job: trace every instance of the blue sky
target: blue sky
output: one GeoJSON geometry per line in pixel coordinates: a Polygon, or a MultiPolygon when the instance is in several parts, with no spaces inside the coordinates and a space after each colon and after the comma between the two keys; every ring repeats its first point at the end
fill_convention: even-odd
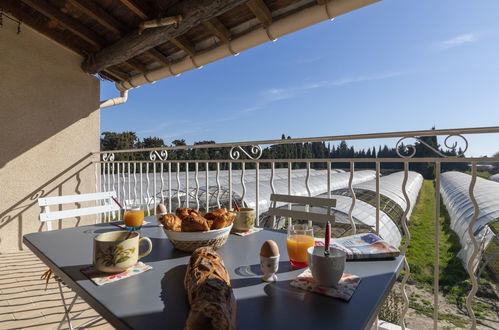
{"type": "MultiPolygon", "coordinates": [[[[202,139],[223,142],[280,138],[282,133],[295,137],[323,136],[423,129],[489,126],[499,125],[499,0],[466,0],[385,0],[378,3],[314,26],[244,52],[236,57],[231,57],[156,83],[130,91],[128,103],[101,111],[101,131],[135,131],[140,137],[157,136],[168,142],[183,137],[189,144],[202,139]]],[[[470,155],[490,155],[499,150],[499,135],[490,136],[470,136],[470,155]]],[[[115,97],[117,92],[113,84],[104,82],[101,88],[101,99],[115,97]]],[[[369,146],[387,143],[393,146],[393,140],[354,142],[356,146],[369,146]]]]}

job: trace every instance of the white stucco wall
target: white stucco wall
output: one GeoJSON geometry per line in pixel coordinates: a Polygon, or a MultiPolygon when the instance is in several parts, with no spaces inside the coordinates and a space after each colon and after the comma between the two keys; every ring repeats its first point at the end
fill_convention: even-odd
{"type": "MultiPolygon", "coordinates": [[[[37,198],[45,196],[95,192],[95,174],[89,153],[99,150],[100,115],[99,110],[99,80],[85,73],[80,69],[81,57],[24,25],[21,29],[21,33],[17,35],[17,25],[9,20],[4,19],[0,32],[0,253],[14,252],[22,248],[22,235],[28,233],[45,229],[38,220],[40,209],[37,204],[37,198]]],[[[77,219],[64,220],[64,227],[77,225],[77,219]]],[[[80,219],[79,225],[92,222],[94,218],[80,219]]],[[[53,227],[58,228],[60,224],[55,223],[53,227]]]]}

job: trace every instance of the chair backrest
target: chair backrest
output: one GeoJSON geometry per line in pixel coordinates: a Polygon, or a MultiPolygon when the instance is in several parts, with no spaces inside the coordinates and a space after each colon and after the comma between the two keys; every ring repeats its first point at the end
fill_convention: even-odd
{"type": "Polygon", "coordinates": [[[334,215],[331,214],[331,208],[336,206],[336,199],[314,197],[310,197],[291,195],[271,194],[270,198],[271,202],[271,206],[268,211],[268,215],[276,217],[286,217],[293,219],[305,220],[315,222],[320,222],[324,223],[328,221],[334,223],[335,219],[334,215]],[[329,208],[327,214],[315,213],[304,211],[300,211],[277,207],[277,202],[281,202],[291,204],[303,204],[307,207],[307,211],[309,206],[320,206],[329,208]]]}
{"type": "Polygon", "coordinates": [[[39,220],[47,223],[47,230],[51,230],[51,222],[54,220],[97,214],[102,214],[108,212],[114,212],[119,210],[119,206],[112,200],[112,196],[116,198],[116,191],[108,191],[110,192],[105,192],[86,194],[71,195],[39,198],[38,203],[42,208],[42,213],[40,213],[39,220]],[[89,207],[71,209],[59,211],[50,211],[50,206],[70,203],[87,202],[89,201],[100,201],[101,205],[89,207]]]}

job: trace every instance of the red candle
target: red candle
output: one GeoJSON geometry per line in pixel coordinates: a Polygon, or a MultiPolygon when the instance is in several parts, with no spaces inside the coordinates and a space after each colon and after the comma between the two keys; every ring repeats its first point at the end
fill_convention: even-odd
{"type": "Polygon", "coordinates": [[[329,220],[326,225],[325,236],[325,249],[324,251],[325,255],[329,255],[330,240],[331,230],[331,226],[329,220]]]}

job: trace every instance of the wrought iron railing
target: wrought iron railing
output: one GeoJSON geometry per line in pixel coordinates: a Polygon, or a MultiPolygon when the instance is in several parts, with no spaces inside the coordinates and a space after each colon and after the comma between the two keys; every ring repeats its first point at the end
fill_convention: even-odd
{"type": "MultiPolygon", "coordinates": [[[[155,205],[160,202],[164,203],[170,212],[177,206],[183,205],[205,210],[233,205],[234,200],[254,206],[258,222],[262,213],[262,199],[269,198],[260,193],[264,184],[273,193],[293,194],[294,174],[297,170],[306,175],[298,177],[304,180],[306,195],[312,196],[310,177],[316,174],[311,165],[321,164],[323,176],[326,182],[324,187],[327,197],[331,197],[334,184],[332,176],[336,164],[346,165],[348,179],[343,188],[350,190],[351,204],[346,215],[351,226],[351,233],[355,233],[357,229],[352,213],[356,206],[355,183],[361,182],[356,166],[372,164],[376,198],[375,207],[375,224],[373,231],[380,234],[380,179],[383,165],[402,163],[404,176],[401,186],[406,205],[402,216],[401,227],[405,239],[400,251],[405,254],[411,240],[408,219],[411,203],[406,187],[410,165],[418,163],[434,164],[435,199],[434,218],[435,226],[434,288],[434,329],[438,327],[440,258],[439,254],[440,180],[442,164],[451,163],[468,163],[471,168],[471,183],[469,187],[469,196],[474,206],[474,212],[468,230],[474,249],[466,268],[472,283],[472,287],[466,299],[466,308],[471,321],[471,329],[476,327],[476,318],[472,308],[472,303],[478,288],[475,266],[480,250],[472,230],[479,213],[479,206],[475,200],[474,193],[478,164],[482,162],[499,162],[499,158],[475,157],[466,157],[465,153],[468,149],[467,135],[499,133],[499,127],[472,128],[332,136],[323,137],[193,145],[158,148],[103,151],[99,152],[99,160],[95,162],[96,190],[115,190],[122,201],[142,204],[149,214],[155,214],[155,205]],[[394,144],[398,157],[388,158],[343,158],[271,159],[263,158],[263,146],[318,142],[348,141],[370,139],[394,139],[398,139],[394,144]],[[173,159],[168,157],[173,153],[192,152],[199,149],[217,149],[219,157],[215,159],[173,159]],[[444,136],[445,151],[428,143],[424,137],[444,136]],[[416,143],[431,151],[434,155],[421,157],[416,154],[416,143]],[[285,191],[278,191],[275,184],[279,179],[281,184],[286,180],[285,191]],[[254,193],[249,195],[248,184],[254,184],[254,193]],[[233,187],[240,184],[239,194],[235,194],[233,187]],[[415,144],[406,144],[411,138],[415,144]],[[297,164],[304,169],[296,170],[297,164]],[[275,178],[284,174],[285,178],[275,178]]],[[[409,306],[406,284],[410,274],[409,262],[404,259],[404,273],[401,285],[404,306],[401,311],[401,327],[405,329],[405,319],[409,306]]]]}

